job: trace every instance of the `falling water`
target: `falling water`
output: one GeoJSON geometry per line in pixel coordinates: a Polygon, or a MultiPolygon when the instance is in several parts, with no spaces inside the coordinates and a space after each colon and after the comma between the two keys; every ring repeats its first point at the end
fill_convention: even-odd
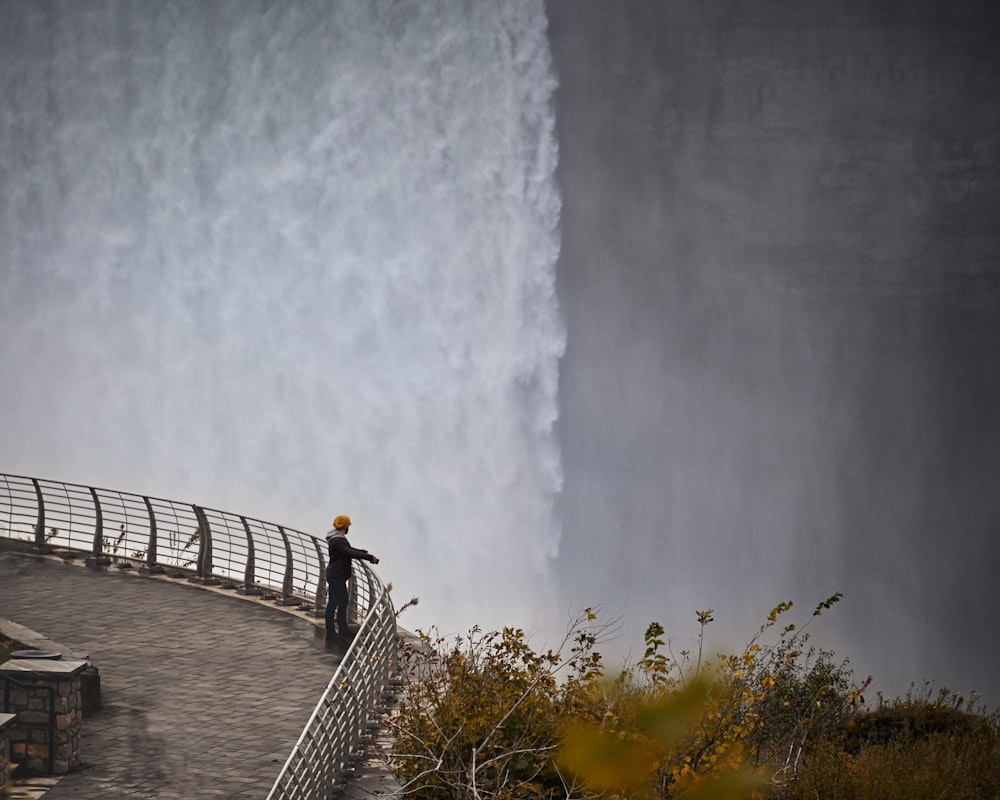
{"type": "Polygon", "coordinates": [[[559,199],[555,186],[554,83],[542,5],[408,2],[129,2],[74,0],[47,4],[7,3],[0,6],[0,277],[0,374],[4,375],[0,451],[5,470],[200,502],[322,533],[336,513],[353,516],[352,542],[378,554],[399,603],[420,594],[411,625],[522,622],[551,601],[549,567],[560,539],[552,508],[562,477],[555,437],[557,365],[565,343],[554,290],[559,199]]]}

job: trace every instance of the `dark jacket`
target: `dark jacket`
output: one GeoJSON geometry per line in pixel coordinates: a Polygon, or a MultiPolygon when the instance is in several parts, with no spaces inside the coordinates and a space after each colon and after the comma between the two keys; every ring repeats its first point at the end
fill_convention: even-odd
{"type": "Polygon", "coordinates": [[[329,562],[326,573],[328,580],[336,579],[345,580],[352,575],[352,559],[358,559],[373,561],[374,557],[366,550],[354,548],[350,544],[346,536],[334,530],[327,534],[327,539],[329,547],[329,562]]]}

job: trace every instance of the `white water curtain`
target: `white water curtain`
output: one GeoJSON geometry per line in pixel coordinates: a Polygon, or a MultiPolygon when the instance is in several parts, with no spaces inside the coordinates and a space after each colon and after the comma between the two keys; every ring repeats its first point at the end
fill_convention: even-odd
{"type": "Polygon", "coordinates": [[[553,600],[547,568],[560,539],[552,507],[562,481],[556,438],[558,361],[565,344],[554,288],[559,242],[553,95],[555,87],[542,3],[420,2],[145,2],[68,0],[0,5],[0,251],[3,412],[0,439],[6,470],[189,500],[322,533],[336,513],[353,516],[352,543],[377,553],[398,604],[420,594],[421,606],[400,622],[417,625],[527,624],[553,600]]]}

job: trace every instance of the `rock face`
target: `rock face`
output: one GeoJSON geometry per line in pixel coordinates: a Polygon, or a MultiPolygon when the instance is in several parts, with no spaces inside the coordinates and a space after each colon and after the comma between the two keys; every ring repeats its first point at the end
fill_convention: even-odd
{"type": "Polygon", "coordinates": [[[645,258],[696,273],[690,279],[705,282],[705,267],[719,280],[762,281],[806,291],[879,292],[909,295],[967,295],[972,281],[994,301],[1000,294],[995,259],[1000,243],[995,221],[1000,180],[996,166],[1000,143],[1000,88],[994,42],[998,12],[985,2],[938,3],[832,2],[804,5],[791,2],[705,4],[694,2],[601,3],[549,2],[552,39],[560,75],[559,117],[568,221],[585,216],[596,238],[628,236],[645,258]],[[612,196],[617,213],[608,214],[594,195],[612,196]],[[590,214],[573,201],[586,195],[590,214]],[[577,163],[585,152],[587,169],[577,163]]]}
{"type": "Polygon", "coordinates": [[[994,529],[1000,506],[989,476],[1000,473],[1000,121],[1000,56],[994,45],[1000,14],[990,2],[745,2],[549,0],[550,34],[559,81],[557,104],[563,201],[560,282],[569,343],[561,374],[561,431],[566,477],[561,567],[569,604],[602,602],[643,622],[705,605],[760,613],[784,595],[808,602],[839,588],[847,597],[829,623],[846,649],[891,690],[926,677],[971,687],[1000,689],[985,665],[1000,655],[1000,644],[968,632],[990,628],[999,608],[987,593],[998,552],[994,529]]]}

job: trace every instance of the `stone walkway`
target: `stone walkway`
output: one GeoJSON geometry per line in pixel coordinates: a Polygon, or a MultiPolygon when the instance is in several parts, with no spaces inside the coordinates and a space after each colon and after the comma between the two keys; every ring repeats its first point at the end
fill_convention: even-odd
{"type": "MultiPolygon", "coordinates": [[[[59,559],[0,552],[0,616],[24,626],[90,660],[100,671],[103,709],[85,716],[81,740],[83,768],[66,776],[45,791],[45,800],[113,800],[121,798],[264,800],[343,654],[327,649],[316,621],[298,612],[175,579],[145,576],[116,570],[98,571],[59,559]]],[[[372,789],[383,798],[388,792],[384,777],[372,789]]],[[[369,782],[359,778],[355,793],[369,782]]]]}

